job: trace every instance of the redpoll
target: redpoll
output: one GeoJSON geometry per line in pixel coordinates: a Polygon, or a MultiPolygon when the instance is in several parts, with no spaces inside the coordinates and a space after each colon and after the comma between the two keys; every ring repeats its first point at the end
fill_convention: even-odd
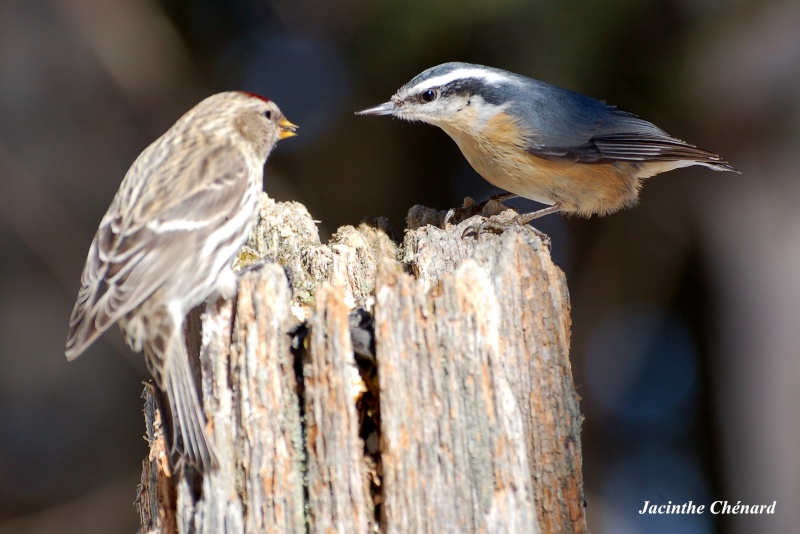
{"type": "Polygon", "coordinates": [[[184,338],[183,323],[188,312],[214,294],[231,298],[237,287],[231,262],[256,222],[265,161],[278,140],[293,136],[296,126],[284,118],[278,107],[267,99],[245,92],[224,92],[205,99],[179,119],[175,125],[142,152],[127,173],[92,242],[81,280],[81,288],[71,317],[66,349],[68,361],[77,357],[114,322],[118,322],[130,347],[135,351],[144,350],[145,362],[159,389],[166,395],[173,425],[171,452],[176,470],[186,461],[202,473],[219,465],[208,437],[184,338]]]}

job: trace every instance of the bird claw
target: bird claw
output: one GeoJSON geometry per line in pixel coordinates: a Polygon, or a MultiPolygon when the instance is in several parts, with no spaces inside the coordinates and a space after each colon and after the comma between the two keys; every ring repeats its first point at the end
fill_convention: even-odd
{"type": "Polygon", "coordinates": [[[484,218],[478,222],[467,225],[462,233],[462,239],[473,233],[477,240],[483,233],[491,233],[498,235],[503,233],[519,221],[520,216],[515,216],[509,219],[503,220],[497,215],[486,218],[484,218]]]}
{"type": "Polygon", "coordinates": [[[464,230],[462,234],[462,239],[471,234],[473,234],[477,240],[484,233],[489,232],[498,235],[507,230],[517,219],[516,217],[509,221],[498,221],[493,217],[483,219],[481,222],[468,225],[464,230]]]}
{"type": "Polygon", "coordinates": [[[517,196],[512,193],[503,193],[490,196],[483,201],[476,203],[469,197],[465,199],[462,207],[450,209],[446,214],[442,223],[442,228],[446,229],[449,224],[454,220],[456,224],[476,215],[480,215],[486,217],[497,215],[510,208],[503,205],[503,202],[517,196]]]}
{"type": "MultiPolygon", "coordinates": [[[[501,220],[503,213],[484,219],[479,223],[475,223],[467,226],[462,234],[462,238],[472,233],[477,239],[485,232],[490,232],[496,234],[500,234],[506,231],[513,225],[517,225],[522,226],[527,225],[532,221],[545,215],[559,211],[558,206],[552,206],[530,213],[515,216],[509,219],[501,220]]],[[[534,227],[530,228],[544,241],[549,242],[549,238],[546,234],[534,227]]]]}
{"type": "Polygon", "coordinates": [[[447,211],[447,212],[442,222],[442,227],[443,229],[447,229],[450,224],[451,219],[455,216],[456,210],[452,208],[447,211]]]}

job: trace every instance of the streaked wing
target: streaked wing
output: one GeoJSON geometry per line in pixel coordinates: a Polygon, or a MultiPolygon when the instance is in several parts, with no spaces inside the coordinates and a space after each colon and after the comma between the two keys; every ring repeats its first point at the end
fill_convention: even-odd
{"type": "Polygon", "coordinates": [[[98,336],[121,317],[138,306],[162,285],[205,239],[241,204],[248,186],[247,164],[243,154],[229,146],[215,147],[183,164],[170,165],[167,161],[154,172],[140,192],[131,189],[127,176],[121,187],[128,187],[128,194],[118,195],[102,222],[92,243],[83,273],[77,302],[71,316],[66,351],[68,359],[74,359],[98,336]],[[191,181],[175,188],[174,181],[183,179],[191,181]],[[125,206],[116,204],[119,198],[132,200],[125,206]]]}

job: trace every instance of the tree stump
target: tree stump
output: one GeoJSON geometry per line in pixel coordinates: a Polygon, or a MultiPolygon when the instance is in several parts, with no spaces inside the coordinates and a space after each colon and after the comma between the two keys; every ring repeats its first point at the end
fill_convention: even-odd
{"type": "Polygon", "coordinates": [[[402,247],[383,219],[342,228],[323,246],[307,209],[296,203],[277,203],[263,195],[260,221],[240,259],[264,259],[268,261],[242,273],[237,299],[208,303],[187,321],[191,351],[197,358],[202,401],[221,468],[203,476],[189,469],[171,474],[160,414],[151,387],[144,388],[145,414],[150,453],[144,464],[137,502],[143,532],[341,532],[466,532],[585,533],[579,410],[568,357],[570,329],[569,298],[563,273],[551,262],[548,243],[531,227],[512,226],[502,234],[466,232],[481,216],[441,229],[443,213],[420,207],[411,208],[402,247]]]}

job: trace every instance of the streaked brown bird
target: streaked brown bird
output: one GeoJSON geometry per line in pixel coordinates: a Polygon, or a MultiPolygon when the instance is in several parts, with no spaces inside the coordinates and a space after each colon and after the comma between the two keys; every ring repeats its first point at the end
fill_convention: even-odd
{"type": "Polygon", "coordinates": [[[285,118],[276,104],[265,98],[246,92],[225,92],[208,97],[185,114],[169,130],[141,153],[125,176],[93,239],[82,276],[79,295],[71,316],[65,354],[72,361],[114,322],[118,323],[129,346],[136,352],[143,350],[146,364],[158,388],[166,397],[172,420],[171,458],[174,469],[180,469],[185,461],[203,473],[219,465],[208,436],[182,329],[187,313],[213,295],[232,297],[238,284],[231,263],[256,222],[265,161],[278,140],[295,135],[296,126],[285,118]]]}

